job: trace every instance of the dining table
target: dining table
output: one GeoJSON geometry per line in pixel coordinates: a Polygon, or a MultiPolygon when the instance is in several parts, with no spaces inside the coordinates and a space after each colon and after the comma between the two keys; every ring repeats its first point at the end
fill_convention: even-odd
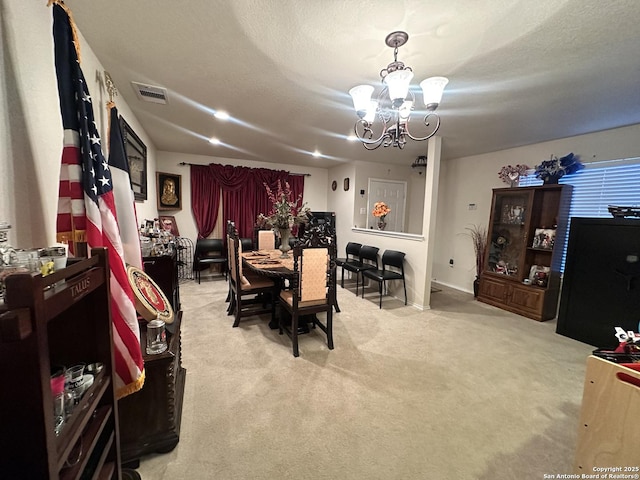
{"type": "Polygon", "coordinates": [[[252,271],[258,274],[272,278],[284,280],[292,278],[295,274],[294,267],[294,261],[292,253],[283,259],[281,250],[275,249],[272,250],[255,250],[242,253],[242,259],[243,265],[247,267],[252,271]]]}
{"type": "MultiPolygon", "coordinates": [[[[287,288],[287,284],[295,275],[293,254],[289,253],[286,257],[282,257],[282,252],[277,248],[272,250],[257,250],[245,252],[241,254],[243,266],[248,268],[254,273],[268,277],[279,283],[281,289],[287,288]]],[[[268,326],[272,329],[279,328],[278,319],[274,322],[270,322],[268,326]]],[[[341,312],[336,299],[334,306],[336,312],[341,312]]],[[[301,329],[308,329],[305,322],[301,322],[301,329]]]]}
{"type": "MultiPolygon", "coordinates": [[[[271,250],[255,250],[241,253],[243,266],[255,273],[272,279],[279,284],[280,290],[284,289],[295,274],[293,256],[290,254],[283,259],[281,250],[275,249],[271,250]]],[[[279,329],[279,322],[277,318],[275,321],[270,321],[268,326],[272,329],[279,329]]]]}

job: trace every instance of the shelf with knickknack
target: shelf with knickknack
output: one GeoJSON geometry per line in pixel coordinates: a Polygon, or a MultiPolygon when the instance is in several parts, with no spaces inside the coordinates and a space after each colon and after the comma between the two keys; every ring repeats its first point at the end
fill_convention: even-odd
{"type": "Polygon", "coordinates": [[[571,191],[570,185],[545,185],[537,187],[500,188],[493,191],[485,264],[481,272],[478,300],[540,321],[548,320],[555,317],[560,285],[560,264],[568,220],[571,191]]]}
{"type": "Polygon", "coordinates": [[[75,261],[48,276],[26,272],[7,276],[4,312],[0,314],[0,359],[4,383],[13,387],[0,390],[0,417],[3,427],[0,431],[0,478],[35,478],[69,479],[74,478],[120,478],[120,462],[118,413],[113,376],[114,371],[109,293],[109,270],[106,249],[93,249],[91,259],[75,261]],[[69,366],[84,363],[103,366],[92,371],[91,382],[84,379],[77,385],[85,385],[80,392],[74,392],[72,407],[65,405],[64,424],[60,425],[52,374],[58,364],[69,366]]]}

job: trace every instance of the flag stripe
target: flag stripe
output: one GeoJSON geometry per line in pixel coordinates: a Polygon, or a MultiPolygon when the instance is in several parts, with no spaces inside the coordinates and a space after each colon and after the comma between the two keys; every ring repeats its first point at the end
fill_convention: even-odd
{"type": "Polygon", "coordinates": [[[128,281],[123,249],[115,206],[111,172],[102,152],[100,137],[95,123],[91,98],[75,50],[70,19],[65,10],[58,4],[53,5],[55,59],[61,112],[64,129],[64,147],[62,153],[57,224],[58,237],[71,233],[72,247],[76,241],[86,240],[89,253],[95,247],[105,247],[109,258],[112,332],[114,340],[115,382],[116,394],[118,398],[141,389],[144,379],[143,361],[140,346],[140,336],[132,288],[128,281]]]}

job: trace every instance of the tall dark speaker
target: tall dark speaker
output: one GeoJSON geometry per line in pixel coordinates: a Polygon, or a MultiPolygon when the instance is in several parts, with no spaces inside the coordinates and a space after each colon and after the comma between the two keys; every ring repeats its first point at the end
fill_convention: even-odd
{"type": "Polygon", "coordinates": [[[612,348],[618,345],[614,327],[619,326],[626,330],[638,331],[640,318],[640,219],[571,218],[571,222],[562,290],[556,331],[560,334],[600,348],[612,348]]]}

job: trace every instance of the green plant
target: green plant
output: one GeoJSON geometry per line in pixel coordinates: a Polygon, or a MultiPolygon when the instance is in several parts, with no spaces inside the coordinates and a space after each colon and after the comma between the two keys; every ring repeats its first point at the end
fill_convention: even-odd
{"type": "Polygon", "coordinates": [[[471,238],[476,258],[476,276],[479,277],[484,265],[485,255],[487,244],[488,234],[486,226],[473,225],[465,229],[469,231],[467,235],[471,238]]]}

